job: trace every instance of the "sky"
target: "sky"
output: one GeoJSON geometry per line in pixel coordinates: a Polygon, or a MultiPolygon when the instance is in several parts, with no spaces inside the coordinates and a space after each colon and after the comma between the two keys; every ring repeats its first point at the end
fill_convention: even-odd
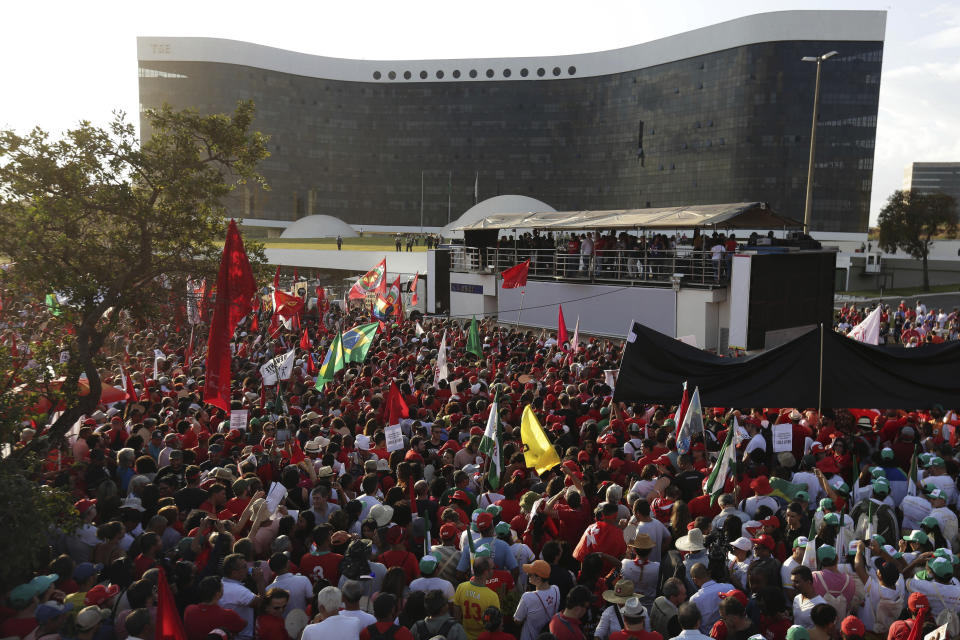
{"type": "Polygon", "coordinates": [[[469,2],[427,0],[340,2],[274,0],[270,2],[194,0],[61,2],[35,0],[4,2],[5,36],[0,41],[0,128],[24,132],[36,126],[58,133],[82,120],[104,125],[115,109],[126,112],[135,123],[138,106],[136,36],[202,36],[243,40],[311,54],[360,59],[427,59],[556,55],[589,52],[629,46],[754,13],[794,9],[855,9],[888,11],[881,85],[871,212],[872,224],[889,194],[902,186],[904,167],[913,161],[960,161],[960,2],[910,1],[807,0],[804,4],[774,0],[681,0],[674,2],[603,0],[528,0],[469,2]]]}

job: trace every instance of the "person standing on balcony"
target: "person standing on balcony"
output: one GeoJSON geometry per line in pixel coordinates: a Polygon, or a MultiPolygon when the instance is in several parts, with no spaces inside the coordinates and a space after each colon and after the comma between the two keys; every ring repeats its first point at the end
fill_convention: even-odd
{"type": "Polygon", "coordinates": [[[572,233],[566,243],[566,251],[568,255],[564,263],[564,276],[568,276],[573,271],[580,252],[580,240],[576,233],[572,233]]]}
{"type": "Polygon", "coordinates": [[[580,253],[581,257],[580,264],[580,271],[589,274],[591,267],[591,262],[594,251],[594,242],[592,238],[592,233],[588,232],[582,236],[580,247],[580,253]]]}

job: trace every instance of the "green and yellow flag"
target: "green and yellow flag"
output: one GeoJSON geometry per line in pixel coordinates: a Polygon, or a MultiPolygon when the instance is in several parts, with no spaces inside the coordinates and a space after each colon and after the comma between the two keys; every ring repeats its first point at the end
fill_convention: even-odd
{"type": "Polygon", "coordinates": [[[58,317],[62,315],[57,295],[53,293],[46,294],[45,302],[47,307],[51,314],[58,317]]]}
{"type": "Polygon", "coordinates": [[[540,475],[560,463],[559,456],[538,421],[530,405],[527,405],[524,409],[521,422],[521,438],[524,445],[524,455],[527,467],[535,469],[540,475]]]}
{"type": "Polygon", "coordinates": [[[346,363],[344,350],[342,346],[342,337],[339,332],[333,340],[319,370],[315,386],[316,390],[322,390],[327,383],[332,381],[336,372],[344,368],[346,363]]]}
{"type": "Polygon", "coordinates": [[[368,352],[373,342],[379,326],[379,322],[375,322],[356,326],[342,334],[342,347],[345,357],[346,362],[355,363],[361,363],[365,361],[368,352]]]}
{"type": "Polygon", "coordinates": [[[466,347],[466,352],[473,354],[478,358],[482,358],[482,343],[479,336],[478,325],[475,315],[473,318],[468,333],[466,347]]]}

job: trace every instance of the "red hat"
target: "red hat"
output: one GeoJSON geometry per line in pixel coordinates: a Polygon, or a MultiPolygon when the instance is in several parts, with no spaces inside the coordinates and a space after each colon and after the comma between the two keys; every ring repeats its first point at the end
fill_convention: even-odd
{"type": "Polygon", "coordinates": [[[840,471],[838,466],[834,457],[828,456],[817,462],[816,467],[825,473],[839,473],[840,471]]]}
{"type": "Polygon", "coordinates": [[[575,472],[579,472],[581,471],[577,463],[571,460],[566,460],[568,461],[563,462],[563,466],[571,471],[575,472]]]}
{"type": "Polygon", "coordinates": [[[389,527],[386,533],[386,540],[388,544],[397,544],[401,542],[406,532],[404,527],[398,525],[389,527]]]}
{"type": "Polygon", "coordinates": [[[750,483],[750,488],[754,490],[757,495],[767,495],[772,492],[772,489],[767,476],[759,476],[750,483]]]}
{"type": "Polygon", "coordinates": [[[698,443],[694,443],[691,447],[691,451],[705,451],[706,449],[704,443],[700,442],[696,442],[698,443]]]}
{"type": "Polygon", "coordinates": [[[413,462],[418,462],[422,464],[424,463],[423,456],[413,449],[409,449],[406,453],[404,457],[404,461],[413,462]]]}
{"type": "Polygon", "coordinates": [[[851,615],[843,619],[841,626],[841,631],[843,635],[850,636],[863,637],[865,633],[865,625],[860,619],[851,615]]]}
{"type": "Polygon", "coordinates": [[[111,585],[108,587],[101,584],[97,584],[88,591],[87,590],[84,602],[88,606],[94,605],[98,606],[107,600],[115,596],[119,593],[120,589],[119,585],[111,585]]]}
{"type": "Polygon", "coordinates": [[[471,436],[478,435],[478,436],[482,436],[484,432],[479,426],[473,426],[475,427],[471,427],[469,432],[471,436]]]}
{"type": "Polygon", "coordinates": [[[515,479],[517,478],[522,479],[526,478],[526,471],[522,469],[515,469],[511,475],[511,478],[515,479]]]}
{"type": "Polygon", "coordinates": [[[87,418],[82,422],[82,426],[96,426],[98,425],[97,421],[92,418],[87,418]]]}
{"type": "Polygon", "coordinates": [[[85,514],[89,509],[96,506],[96,499],[81,499],[74,504],[74,507],[77,509],[81,516],[85,514]]]}
{"type": "Polygon", "coordinates": [[[619,458],[611,458],[608,465],[610,469],[616,470],[625,464],[625,461],[619,458]]]}
{"type": "Polygon", "coordinates": [[[492,514],[486,512],[482,512],[477,515],[476,522],[477,528],[481,531],[487,530],[492,526],[493,522],[492,514]]]}
{"type": "Polygon", "coordinates": [[[667,466],[671,466],[672,464],[670,458],[666,455],[662,455],[653,461],[654,465],[667,466]]]}
{"type": "Polygon", "coordinates": [[[581,463],[590,462],[590,456],[588,452],[584,451],[580,451],[577,456],[577,462],[581,463]]]}
{"type": "Polygon", "coordinates": [[[456,526],[452,523],[449,522],[442,525],[439,532],[441,539],[448,539],[455,538],[458,531],[456,526]]]}
{"type": "Polygon", "coordinates": [[[720,593],[719,596],[722,600],[726,598],[731,597],[738,601],[745,607],[747,606],[748,602],[748,598],[744,592],[736,589],[720,593]]]}
{"type": "Polygon", "coordinates": [[[616,446],[618,443],[617,439],[615,435],[611,433],[606,433],[597,440],[598,444],[605,445],[616,446]]]}
{"type": "Polygon", "coordinates": [[[779,518],[774,515],[772,515],[767,518],[761,521],[761,525],[777,528],[781,526],[779,518]]]}
{"type": "Polygon", "coordinates": [[[465,491],[461,490],[457,490],[451,495],[450,500],[453,501],[459,501],[468,504],[471,502],[465,491]]]}
{"type": "Polygon", "coordinates": [[[236,429],[232,429],[228,434],[226,438],[228,440],[238,440],[242,438],[242,432],[236,429]]]}
{"type": "Polygon", "coordinates": [[[460,447],[458,443],[452,439],[448,439],[440,448],[439,450],[441,453],[448,450],[455,452],[459,451],[461,447],[460,447]]]}
{"type": "Polygon", "coordinates": [[[811,454],[824,453],[824,447],[822,443],[815,441],[811,446],[810,452],[811,454]]]}
{"type": "Polygon", "coordinates": [[[914,592],[909,596],[908,605],[910,612],[915,613],[921,608],[929,608],[930,606],[928,598],[925,594],[918,592],[914,592]]]}
{"type": "Polygon", "coordinates": [[[764,534],[756,538],[751,538],[751,541],[756,545],[761,545],[766,547],[771,551],[773,551],[776,545],[776,543],[772,537],[766,534],[764,534]]]}

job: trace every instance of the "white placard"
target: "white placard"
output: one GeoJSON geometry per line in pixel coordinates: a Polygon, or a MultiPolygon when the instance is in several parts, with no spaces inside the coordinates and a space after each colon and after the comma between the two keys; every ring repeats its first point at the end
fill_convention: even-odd
{"type": "Polygon", "coordinates": [[[930,504],[926,499],[915,496],[908,495],[901,500],[900,505],[903,515],[903,525],[904,529],[919,529],[921,520],[930,514],[932,508],[930,504]]]}
{"type": "Polygon", "coordinates": [[[230,429],[232,430],[236,429],[244,432],[247,428],[247,423],[249,411],[247,410],[231,410],[230,415],[230,429]]]}
{"type": "Polygon", "coordinates": [[[793,439],[792,424],[788,423],[773,425],[772,429],[773,441],[773,450],[775,453],[792,451],[792,441],[793,439]]]}
{"type": "Polygon", "coordinates": [[[400,424],[396,425],[387,426],[384,431],[386,440],[386,451],[391,452],[404,449],[404,442],[400,424]]]}
{"type": "Polygon", "coordinates": [[[268,507],[268,510],[271,514],[276,512],[277,508],[287,495],[287,489],[279,483],[273,482],[265,499],[268,507]]]}
{"type": "Polygon", "coordinates": [[[948,624],[944,624],[933,631],[929,633],[924,636],[924,640],[947,640],[948,636],[948,624]]]}

